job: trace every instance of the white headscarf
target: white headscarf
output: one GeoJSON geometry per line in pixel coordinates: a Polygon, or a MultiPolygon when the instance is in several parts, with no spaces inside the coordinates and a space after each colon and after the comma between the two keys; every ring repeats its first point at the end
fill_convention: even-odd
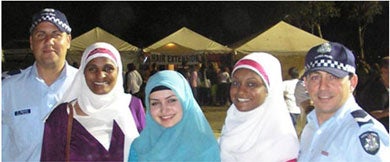
{"type": "Polygon", "coordinates": [[[82,111],[89,116],[79,116],[75,113],[74,118],[80,122],[95,138],[107,148],[109,148],[113,126],[113,121],[115,120],[125,135],[124,154],[124,159],[127,159],[131,143],[135,138],[139,136],[134,119],[129,108],[129,106],[131,99],[131,95],[124,93],[122,73],[122,64],[119,52],[110,44],[102,42],[98,42],[87,47],[82,56],[79,69],[71,86],[64,95],[63,99],[58,103],[69,102],[76,98],[82,111]],[[84,74],[84,70],[89,61],[98,57],[104,57],[108,58],[114,62],[118,70],[116,83],[113,89],[108,94],[99,95],[92,92],[87,85],[84,74]]]}
{"type": "Polygon", "coordinates": [[[263,80],[268,91],[268,95],[262,105],[248,112],[242,112],[237,109],[234,104],[229,107],[219,141],[221,150],[221,161],[228,161],[286,161],[298,158],[299,144],[298,139],[290,117],[285,103],[283,97],[281,67],[279,61],[271,55],[266,53],[251,53],[238,61],[233,69],[231,77],[235,73],[237,69],[244,68],[249,69],[257,73],[263,80]]]}

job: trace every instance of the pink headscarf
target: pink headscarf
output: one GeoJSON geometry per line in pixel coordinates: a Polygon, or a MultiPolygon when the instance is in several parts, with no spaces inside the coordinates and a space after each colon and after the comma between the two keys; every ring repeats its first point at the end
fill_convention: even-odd
{"type": "Polygon", "coordinates": [[[268,95],[263,104],[252,110],[247,112],[242,112],[237,109],[234,104],[229,107],[219,142],[221,150],[221,161],[288,161],[298,158],[299,144],[298,139],[283,97],[281,67],[278,59],[267,53],[251,53],[237,62],[232,72],[232,77],[237,69],[243,68],[252,70],[262,78],[268,91],[268,95]]]}
{"type": "Polygon", "coordinates": [[[125,135],[124,154],[124,159],[127,159],[131,143],[135,138],[139,136],[132,114],[128,106],[129,106],[131,99],[131,95],[124,93],[122,71],[122,64],[119,52],[115,47],[110,44],[102,42],[98,42],[87,47],[83,53],[80,64],[80,67],[71,86],[64,95],[60,103],[70,102],[76,99],[82,111],[89,116],[80,116],[75,113],[74,118],[80,122],[87,130],[107,148],[110,142],[113,122],[115,120],[125,135]],[[92,92],[87,85],[84,74],[85,67],[91,60],[98,57],[105,57],[113,61],[118,70],[116,83],[113,89],[108,94],[99,95],[92,92]]]}

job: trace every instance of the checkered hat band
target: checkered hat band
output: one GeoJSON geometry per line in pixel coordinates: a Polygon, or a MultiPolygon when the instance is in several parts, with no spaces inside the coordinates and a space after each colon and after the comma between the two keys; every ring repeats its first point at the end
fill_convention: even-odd
{"type": "Polygon", "coordinates": [[[336,61],[332,60],[324,59],[320,59],[311,62],[305,66],[306,70],[309,70],[313,68],[321,67],[325,67],[334,68],[345,71],[352,73],[355,73],[355,68],[353,66],[336,61]]]}
{"type": "Polygon", "coordinates": [[[38,24],[43,21],[49,21],[54,23],[60,26],[65,29],[65,32],[70,33],[71,33],[71,29],[70,26],[69,26],[58,18],[48,15],[44,15],[46,16],[43,16],[39,19],[38,19],[34,22],[30,28],[30,31],[32,31],[37,25],[38,24]]]}

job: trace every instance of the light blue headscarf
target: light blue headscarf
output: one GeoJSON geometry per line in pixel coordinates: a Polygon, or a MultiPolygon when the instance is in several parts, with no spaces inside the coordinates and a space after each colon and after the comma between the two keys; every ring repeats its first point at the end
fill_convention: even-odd
{"type": "Polygon", "coordinates": [[[130,153],[129,161],[133,161],[136,159],[140,161],[220,161],[220,152],[218,144],[209,124],[194,97],[187,80],[178,72],[169,70],[165,70],[157,73],[150,77],[147,83],[145,91],[145,104],[147,109],[146,120],[146,126],[138,138],[134,140],[130,153]],[[164,86],[170,88],[176,95],[182,104],[183,114],[182,120],[174,126],[169,128],[165,128],[155,122],[150,113],[149,96],[152,89],[158,86],[164,86]]]}

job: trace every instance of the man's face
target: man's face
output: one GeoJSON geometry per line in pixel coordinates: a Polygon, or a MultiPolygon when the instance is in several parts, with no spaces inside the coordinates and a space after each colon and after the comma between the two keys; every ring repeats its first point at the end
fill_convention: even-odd
{"type": "Polygon", "coordinates": [[[352,93],[357,84],[357,76],[355,75],[351,76],[347,76],[343,78],[339,78],[329,73],[322,71],[316,71],[310,73],[304,78],[306,87],[311,98],[314,104],[318,116],[319,115],[324,115],[329,117],[333,115],[346,101],[352,93]]]}
{"type": "Polygon", "coordinates": [[[50,22],[42,22],[37,25],[30,35],[30,47],[33,53],[38,66],[43,67],[54,67],[63,65],[65,61],[67,50],[70,46],[71,36],[64,32],[61,32],[55,25],[50,22]]]}

